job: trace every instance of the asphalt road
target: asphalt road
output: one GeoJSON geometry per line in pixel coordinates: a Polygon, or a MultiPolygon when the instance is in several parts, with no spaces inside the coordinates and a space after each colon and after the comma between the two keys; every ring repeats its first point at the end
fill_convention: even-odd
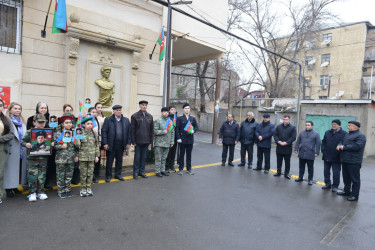
{"type": "MultiPolygon", "coordinates": [[[[373,159],[366,159],[361,171],[362,181],[360,200],[352,203],[329,191],[323,191],[318,183],[308,187],[307,182],[299,183],[261,172],[239,167],[220,167],[221,146],[209,144],[210,135],[199,133],[193,151],[194,176],[172,174],[168,177],[158,178],[153,175],[147,179],[131,180],[93,185],[94,197],[79,198],[79,188],[73,188],[74,197],[67,199],[58,198],[55,191],[48,191],[49,199],[32,203],[26,200],[26,195],[20,195],[12,199],[6,199],[0,206],[0,249],[170,249],[374,249],[375,221],[374,208],[375,172],[373,159]]],[[[315,181],[323,181],[323,165],[320,159],[315,161],[315,181]]],[[[291,174],[298,174],[297,158],[293,156],[291,174]]],[[[275,151],[272,155],[271,168],[275,169],[275,151]]],[[[235,159],[239,160],[239,150],[235,150],[235,159]]]]}

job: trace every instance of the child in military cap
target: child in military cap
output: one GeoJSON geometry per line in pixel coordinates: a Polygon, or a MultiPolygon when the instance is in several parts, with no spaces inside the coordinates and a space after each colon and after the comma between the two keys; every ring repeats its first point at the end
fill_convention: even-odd
{"type": "Polygon", "coordinates": [[[99,162],[99,146],[98,139],[97,135],[93,132],[93,117],[91,116],[81,120],[84,127],[83,133],[84,139],[78,140],[79,150],[79,154],[78,159],[80,163],[79,166],[81,182],[81,187],[80,196],[83,197],[89,196],[93,196],[92,187],[92,183],[94,167],[94,163],[99,162]]]}
{"type": "Polygon", "coordinates": [[[55,159],[56,165],[56,174],[58,191],[58,197],[63,198],[72,197],[71,180],[73,175],[74,165],[74,161],[78,161],[78,145],[73,143],[73,141],[65,142],[63,141],[62,137],[67,134],[70,136],[72,132],[72,124],[74,117],[70,115],[64,115],[58,119],[61,124],[61,126],[54,135],[54,146],[56,150],[56,155],[55,159]]]}
{"type": "MultiPolygon", "coordinates": [[[[44,191],[44,186],[46,175],[46,170],[48,159],[48,155],[43,156],[27,156],[27,177],[29,189],[29,201],[35,202],[39,198],[40,200],[44,200],[48,198],[44,191]]],[[[22,146],[34,151],[40,150],[41,147],[43,150],[50,151],[49,146],[45,145],[44,139],[45,141],[46,134],[43,130],[36,133],[38,144],[36,147],[31,145],[31,130],[28,130],[22,139],[21,144],[22,146]]],[[[35,128],[44,128],[46,123],[46,117],[42,114],[36,114],[33,118],[33,124],[35,128]]]]}

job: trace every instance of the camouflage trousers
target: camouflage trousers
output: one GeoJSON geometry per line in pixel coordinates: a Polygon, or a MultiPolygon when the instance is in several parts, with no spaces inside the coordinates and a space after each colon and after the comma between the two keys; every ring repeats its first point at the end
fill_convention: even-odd
{"type": "Polygon", "coordinates": [[[58,194],[71,191],[71,181],[73,174],[74,164],[73,162],[71,163],[56,163],[56,178],[58,190],[58,194]]]}
{"type": "Polygon", "coordinates": [[[155,159],[155,169],[156,173],[164,172],[165,171],[165,167],[166,159],[168,155],[169,149],[168,147],[162,147],[156,146],[154,147],[155,159]]]}
{"type": "Polygon", "coordinates": [[[35,192],[40,193],[38,194],[44,193],[44,185],[46,177],[46,171],[48,159],[46,156],[46,158],[40,159],[27,159],[27,177],[29,189],[29,193],[33,193],[35,192]]]}
{"type": "Polygon", "coordinates": [[[80,161],[79,165],[81,184],[81,190],[91,189],[93,175],[94,167],[94,161],[80,161]]]}

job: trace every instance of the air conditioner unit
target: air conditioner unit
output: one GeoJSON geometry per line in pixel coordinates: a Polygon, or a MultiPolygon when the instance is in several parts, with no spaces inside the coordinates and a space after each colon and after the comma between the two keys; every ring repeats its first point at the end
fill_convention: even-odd
{"type": "Polygon", "coordinates": [[[321,85],[322,90],[323,89],[327,89],[328,87],[328,85],[321,85]]]}
{"type": "Polygon", "coordinates": [[[331,42],[332,41],[328,39],[326,40],[325,40],[320,44],[324,45],[329,46],[331,42]]]}
{"type": "Polygon", "coordinates": [[[312,59],[314,60],[310,60],[308,63],[308,65],[314,65],[316,61],[316,59],[312,59]]]}
{"type": "Polygon", "coordinates": [[[321,65],[321,67],[327,67],[329,65],[329,61],[325,62],[324,61],[321,65]]]}

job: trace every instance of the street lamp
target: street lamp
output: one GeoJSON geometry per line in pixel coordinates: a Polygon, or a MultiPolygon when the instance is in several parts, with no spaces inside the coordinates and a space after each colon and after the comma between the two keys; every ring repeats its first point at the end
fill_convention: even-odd
{"type": "Polygon", "coordinates": [[[165,66],[164,71],[163,90],[163,95],[162,106],[165,107],[167,102],[166,98],[167,82],[168,77],[167,76],[169,71],[168,71],[170,64],[170,52],[171,48],[170,44],[171,38],[171,27],[172,5],[192,4],[192,1],[179,1],[172,3],[168,0],[168,5],[167,24],[167,29],[166,48],[165,66]]]}

